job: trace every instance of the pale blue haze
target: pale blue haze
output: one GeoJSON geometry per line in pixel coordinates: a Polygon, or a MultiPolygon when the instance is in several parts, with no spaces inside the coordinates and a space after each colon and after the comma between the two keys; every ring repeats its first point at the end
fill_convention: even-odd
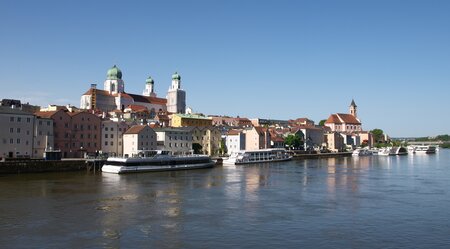
{"type": "Polygon", "coordinates": [[[123,72],[126,92],[141,93],[148,75],[153,77],[158,96],[164,97],[169,86],[172,72],[178,71],[182,77],[182,86],[187,92],[187,105],[201,113],[280,119],[308,117],[318,122],[337,112],[347,112],[351,99],[355,98],[364,129],[382,128],[392,136],[422,136],[450,133],[450,86],[450,1],[204,1],[0,1],[0,74],[1,98],[18,98],[34,104],[72,104],[78,106],[80,97],[92,83],[103,84],[108,69],[116,63],[123,72]]]}

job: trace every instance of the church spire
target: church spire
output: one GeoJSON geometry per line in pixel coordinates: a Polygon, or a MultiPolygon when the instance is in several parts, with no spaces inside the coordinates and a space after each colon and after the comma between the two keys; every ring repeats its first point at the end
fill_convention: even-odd
{"type": "Polygon", "coordinates": [[[352,102],[351,102],[349,111],[351,115],[354,115],[352,116],[357,117],[357,105],[355,103],[354,99],[352,99],[352,102]]]}

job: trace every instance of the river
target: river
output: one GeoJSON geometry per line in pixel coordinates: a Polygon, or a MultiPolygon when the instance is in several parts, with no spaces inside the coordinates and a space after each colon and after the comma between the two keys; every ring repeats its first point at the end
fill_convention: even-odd
{"type": "Polygon", "coordinates": [[[450,248],[450,150],[442,150],[434,155],[410,155],[406,156],[315,159],[275,163],[185,171],[121,175],[81,172],[9,175],[0,175],[0,248],[349,248],[450,248]]]}

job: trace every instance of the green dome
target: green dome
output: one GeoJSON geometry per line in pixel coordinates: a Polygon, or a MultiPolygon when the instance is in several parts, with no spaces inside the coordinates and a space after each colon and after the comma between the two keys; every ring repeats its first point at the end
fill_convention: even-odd
{"type": "Polygon", "coordinates": [[[154,84],[154,80],[149,76],[146,81],[146,84],[154,84]]]}
{"type": "Polygon", "coordinates": [[[176,72],[172,75],[172,79],[175,80],[181,80],[181,79],[180,75],[176,72]]]}
{"type": "Polygon", "coordinates": [[[107,75],[107,79],[109,80],[113,80],[122,79],[122,73],[120,69],[115,65],[110,69],[108,70],[107,75]]]}

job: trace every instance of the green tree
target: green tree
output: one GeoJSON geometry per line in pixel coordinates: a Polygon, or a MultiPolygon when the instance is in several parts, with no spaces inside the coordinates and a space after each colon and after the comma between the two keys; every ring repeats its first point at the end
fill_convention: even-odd
{"type": "Polygon", "coordinates": [[[221,140],[219,151],[221,155],[222,155],[227,153],[227,149],[226,145],[225,140],[221,140]]]}
{"type": "Polygon", "coordinates": [[[201,154],[202,152],[202,145],[201,145],[198,143],[193,143],[192,146],[193,151],[194,149],[194,154],[201,154]]]}
{"type": "Polygon", "coordinates": [[[371,130],[371,132],[373,136],[375,142],[377,143],[382,140],[384,134],[383,130],[379,129],[375,129],[371,130]]]}
{"type": "Polygon", "coordinates": [[[301,138],[298,134],[294,135],[291,134],[286,137],[284,141],[285,144],[289,149],[294,148],[299,148],[301,146],[302,142],[301,138]]]}
{"type": "Polygon", "coordinates": [[[326,121],[326,119],[324,119],[319,122],[319,126],[324,126],[324,125],[326,121]]]}

